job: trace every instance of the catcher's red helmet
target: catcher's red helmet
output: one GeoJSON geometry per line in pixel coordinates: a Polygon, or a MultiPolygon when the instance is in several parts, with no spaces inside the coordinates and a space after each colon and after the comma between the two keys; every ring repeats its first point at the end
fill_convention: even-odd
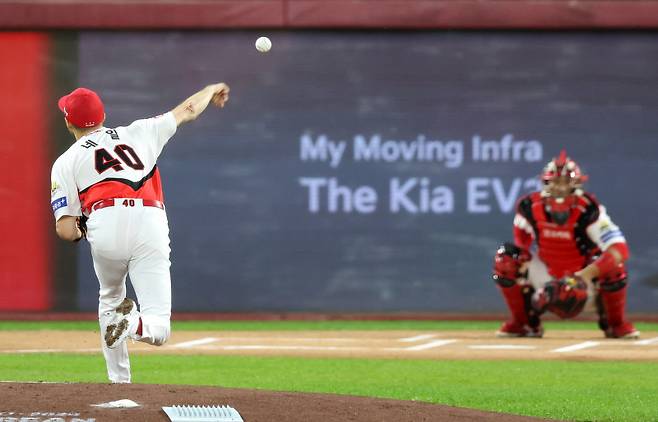
{"type": "Polygon", "coordinates": [[[560,225],[565,224],[577,202],[576,197],[579,193],[583,183],[587,180],[587,176],[582,173],[580,168],[576,162],[567,156],[566,151],[562,150],[559,156],[554,158],[548,162],[543,171],[541,177],[544,183],[544,187],[542,193],[546,210],[550,214],[553,221],[560,225]]]}
{"type": "Polygon", "coordinates": [[[567,156],[566,150],[562,150],[559,156],[554,158],[546,164],[541,177],[545,184],[549,183],[559,177],[563,176],[573,180],[572,181],[579,185],[585,182],[589,178],[582,173],[580,167],[574,160],[567,156]]]}

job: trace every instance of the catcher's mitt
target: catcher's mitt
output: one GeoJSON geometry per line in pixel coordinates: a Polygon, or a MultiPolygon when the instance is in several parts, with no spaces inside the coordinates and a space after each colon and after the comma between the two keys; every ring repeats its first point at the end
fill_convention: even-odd
{"type": "Polygon", "coordinates": [[[562,318],[572,318],[576,316],[583,310],[588,298],[588,291],[587,284],[581,277],[575,276],[568,276],[558,280],[553,280],[546,283],[543,288],[539,289],[532,298],[532,305],[535,310],[540,313],[547,311],[551,312],[562,318]]]}
{"type": "Polygon", "coordinates": [[[76,224],[78,228],[81,232],[82,236],[76,240],[76,242],[80,241],[82,239],[87,237],[87,227],[86,223],[88,219],[89,218],[83,215],[81,216],[76,218],[76,224]]]}

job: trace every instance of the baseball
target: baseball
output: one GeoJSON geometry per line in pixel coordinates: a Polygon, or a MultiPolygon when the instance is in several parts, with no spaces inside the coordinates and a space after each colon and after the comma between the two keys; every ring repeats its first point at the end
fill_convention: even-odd
{"type": "Polygon", "coordinates": [[[271,40],[267,37],[260,37],[255,41],[255,46],[258,51],[262,53],[266,53],[267,52],[271,49],[272,45],[271,40]]]}

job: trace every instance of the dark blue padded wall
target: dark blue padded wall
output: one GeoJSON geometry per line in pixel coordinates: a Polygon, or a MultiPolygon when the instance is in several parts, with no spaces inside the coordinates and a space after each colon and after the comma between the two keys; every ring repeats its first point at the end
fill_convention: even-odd
{"type": "MultiPolygon", "coordinates": [[[[538,186],[537,176],[545,162],[565,147],[590,176],[589,189],[598,196],[627,237],[632,253],[629,310],[655,312],[658,293],[657,224],[654,214],[658,204],[652,185],[658,178],[658,76],[658,38],[655,34],[589,33],[272,32],[273,51],[262,55],[252,46],[259,32],[133,33],[86,32],[80,35],[80,83],[99,91],[106,103],[109,126],[125,125],[136,119],[165,112],[207,83],[224,80],[232,86],[230,105],[224,110],[209,109],[198,121],[180,129],[160,159],[172,240],[173,305],[179,311],[503,311],[505,306],[489,276],[496,245],[511,238],[514,200],[538,186]]],[[[81,309],[96,309],[97,285],[88,253],[81,253],[79,302],[81,309]]]]}

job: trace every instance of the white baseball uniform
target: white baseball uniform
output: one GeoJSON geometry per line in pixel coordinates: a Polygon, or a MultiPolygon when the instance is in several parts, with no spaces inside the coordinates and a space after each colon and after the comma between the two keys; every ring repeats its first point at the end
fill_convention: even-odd
{"type": "Polygon", "coordinates": [[[151,344],[160,345],[167,341],[170,331],[171,302],[169,230],[165,211],[160,177],[156,161],[166,143],[176,133],[176,120],[171,112],[154,118],[134,121],[130,126],[113,129],[103,127],[82,137],[57,159],[52,168],[51,203],[56,221],[64,216],[88,216],[87,231],[95,271],[99,281],[99,319],[101,330],[101,342],[110,381],[117,383],[130,382],[130,366],[126,341],[115,349],[109,349],[102,337],[115,309],[126,296],[126,276],[129,275],[136,294],[142,326],[142,335],[132,338],[151,344]]]}

